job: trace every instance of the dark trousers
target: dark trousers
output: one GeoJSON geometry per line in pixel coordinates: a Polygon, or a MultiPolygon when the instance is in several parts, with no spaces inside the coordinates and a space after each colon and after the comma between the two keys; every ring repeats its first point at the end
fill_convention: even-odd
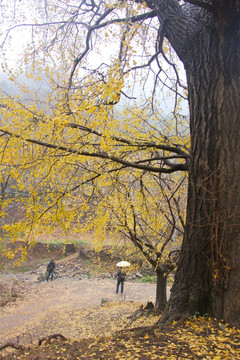
{"type": "Polygon", "coordinates": [[[124,281],[125,280],[118,280],[117,283],[116,293],[118,293],[120,284],[121,284],[121,293],[123,293],[124,281]]]}
{"type": "Polygon", "coordinates": [[[53,279],[54,270],[51,271],[48,271],[48,273],[46,277],[47,282],[48,281],[50,277],[52,281],[53,279]]]}

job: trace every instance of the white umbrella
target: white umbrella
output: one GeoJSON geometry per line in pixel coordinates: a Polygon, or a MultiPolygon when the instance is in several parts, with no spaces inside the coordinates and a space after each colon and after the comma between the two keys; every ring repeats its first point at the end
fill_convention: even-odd
{"type": "Polygon", "coordinates": [[[121,261],[117,263],[116,266],[121,267],[129,267],[131,264],[129,262],[125,261],[121,261]]]}

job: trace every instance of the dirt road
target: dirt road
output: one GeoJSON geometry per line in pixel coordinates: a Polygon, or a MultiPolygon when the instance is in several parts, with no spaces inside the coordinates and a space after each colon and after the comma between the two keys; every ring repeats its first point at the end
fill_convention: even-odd
{"type": "Polygon", "coordinates": [[[112,312],[111,319],[115,325],[120,322],[126,320],[127,315],[132,312],[141,304],[146,304],[147,301],[154,301],[155,297],[155,284],[126,282],[124,294],[115,294],[116,281],[112,279],[96,280],[98,279],[87,279],[79,280],[75,278],[60,278],[53,281],[45,282],[37,282],[31,283],[26,294],[15,302],[4,307],[0,313],[0,345],[17,339],[20,344],[34,344],[39,338],[56,333],[61,333],[70,338],[85,337],[100,335],[106,335],[111,326],[109,321],[109,317],[106,316],[106,308],[107,304],[118,304],[118,311],[115,306],[113,312],[109,306],[108,311],[112,312]],[[102,299],[107,299],[107,303],[101,305],[102,299]]]}

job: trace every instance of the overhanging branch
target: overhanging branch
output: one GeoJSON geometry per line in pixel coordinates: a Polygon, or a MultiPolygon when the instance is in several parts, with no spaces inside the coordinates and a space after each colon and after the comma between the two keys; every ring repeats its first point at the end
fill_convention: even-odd
{"type": "MultiPolygon", "coordinates": [[[[131,141],[127,139],[121,138],[122,137],[110,136],[111,139],[124,144],[141,148],[143,147],[146,148],[152,148],[165,151],[171,152],[177,154],[182,157],[182,158],[187,159],[189,158],[189,154],[184,151],[179,147],[181,146],[173,146],[162,144],[158,144],[154,142],[142,142],[141,140],[131,141]]],[[[70,124],[67,124],[67,127],[75,128],[83,131],[99,136],[97,137],[102,137],[103,135],[102,133],[90,128],[85,126],[72,123],[68,123],[70,124]]]]}
{"type": "MultiPolygon", "coordinates": [[[[187,164],[174,164],[174,166],[169,168],[146,165],[137,162],[125,160],[125,159],[111,155],[105,152],[93,152],[81,151],[76,149],[72,149],[64,146],[60,146],[53,144],[33,139],[28,138],[24,138],[21,136],[0,128],[0,132],[8,136],[18,138],[23,141],[38,145],[47,148],[53,149],[64,152],[68,154],[75,154],[81,156],[96,158],[107,159],[112,161],[123,165],[127,167],[143,170],[155,173],[172,173],[178,171],[188,171],[188,167],[187,164]]],[[[149,162],[152,161],[150,157],[149,162]]]]}

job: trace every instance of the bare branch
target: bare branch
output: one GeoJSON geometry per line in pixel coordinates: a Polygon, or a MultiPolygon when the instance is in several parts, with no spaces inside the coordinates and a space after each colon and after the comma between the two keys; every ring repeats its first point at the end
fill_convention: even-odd
{"type": "Polygon", "coordinates": [[[90,41],[92,33],[96,30],[107,26],[116,23],[120,23],[124,22],[133,23],[150,18],[156,16],[156,13],[153,11],[136,16],[131,17],[127,18],[114,19],[103,23],[100,22],[107,17],[114,9],[112,8],[113,9],[109,9],[104,13],[102,15],[97,21],[94,26],[90,27],[87,34],[86,39],[86,45],[85,49],[82,54],[77,57],[74,62],[74,64],[71,71],[68,86],[69,90],[72,84],[72,80],[75,72],[78,65],[90,49],[90,41]]]}
{"type": "Polygon", "coordinates": [[[94,26],[90,27],[86,37],[86,47],[83,53],[75,59],[74,64],[71,71],[68,86],[68,88],[70,88],[72,84],[72,80],[76,69],[78,65],[90,49],[90,41],[92,32],[98,28],[103,27],[99,25],[103,19],[107,17],[113,10],[113,8],[111,9],[109,9],[103,13],[101,17],[97,20],[94,26]]]}

